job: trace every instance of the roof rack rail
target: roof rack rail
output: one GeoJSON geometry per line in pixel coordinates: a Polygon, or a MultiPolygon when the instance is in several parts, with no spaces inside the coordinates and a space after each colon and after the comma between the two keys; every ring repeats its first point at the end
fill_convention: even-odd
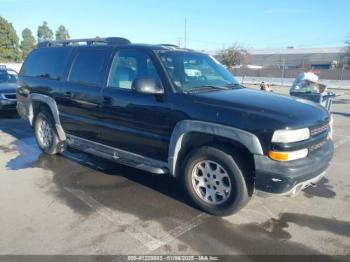
{"type": "Polygon", "coordinates": [[[179,48],[179,46],[174,44],[159,44],[160,46],[164,47],[173,48],[171,49],[179,48]]]}
{"type": "Polygon", "coordinates": [[[67,46],[73,44],[85,43],[85,45],[92,45],[102,43],[102,44],[115,45],[127,45],[132,43],[128,40],[129,39],[118,37],[109,37],[105,38],[96,38],[78,39],[74,39],[55,41],[47,41],[39,42],[37,45],[38,48],[44,47],[59,46],[67,46]]]}

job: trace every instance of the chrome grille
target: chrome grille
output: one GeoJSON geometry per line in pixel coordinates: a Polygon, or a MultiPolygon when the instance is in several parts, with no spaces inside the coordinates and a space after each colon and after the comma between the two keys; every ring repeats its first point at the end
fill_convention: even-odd
{"type": "Polygon", "coordinates": [[[328,131],[329,129],[329,125],[328,123],[317,127],[310,128],[310,134],[311,136],[315,136],[324,132],[328,131]]]}

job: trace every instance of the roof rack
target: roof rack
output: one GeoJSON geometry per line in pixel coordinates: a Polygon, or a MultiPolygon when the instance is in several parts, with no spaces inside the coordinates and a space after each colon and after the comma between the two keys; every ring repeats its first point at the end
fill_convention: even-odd
{"type": "Polygon", "coordinates": [[[66,46],[74,44],[79,44],[92,45],[97,44],[118,45],[127,45],[132,43],[128,40],[129,39],[118,37],[109,37],[107,38],[97,38],[79,39],[75,39],[56,41],[44,41],[37,44],[38,49],[39,48],[43,47],[62,46],[66,46]]]}
{"type": "Polygon", "coordinates": [[[160,46],[171,49],[176,49],[181,48],[177,45],[173,44],[159,44],[159,46],[160,46]]]}
{"type": "Polygon", "coordinates": [[[179,48],[179,46],[174,44],[160,44],[161,46],[165,46],[172,47],[179,48]]]}
{"type": "Polygon", "coordinates": [[[186,48],[178,46],[179,45],[171,44],[159,44],[159,46],[163,47],[169,50],[182,50],[191,51],[195,51],[192,49],[186,48]]]}

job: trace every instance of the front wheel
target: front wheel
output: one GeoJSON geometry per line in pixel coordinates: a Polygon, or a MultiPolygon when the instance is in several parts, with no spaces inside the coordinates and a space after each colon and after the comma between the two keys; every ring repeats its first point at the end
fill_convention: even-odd
{"type": "Polygon", "coordinates": [[[53,123],[54,123],[50,114],[50,113],[43,111],[45,112],[39,112],[36,116],[34,126],[35,135],[37,143],[41,150],[46,153],[52,155],[59,153],[61,151],[60,142],[55,128],[53,123]]]}
{"type": "Polygon", "coordinates": [[[233,155],[228,153],[226,150],[208,146],[204,146],[189,153],[183,165],[183,178],[186,189],[190,197],[196,206],[205,211],[214,215],[222,216],[229,215],[236,212],[246,205],[250,198],[248,191],[248,187],[238,161],[233,155]]]}

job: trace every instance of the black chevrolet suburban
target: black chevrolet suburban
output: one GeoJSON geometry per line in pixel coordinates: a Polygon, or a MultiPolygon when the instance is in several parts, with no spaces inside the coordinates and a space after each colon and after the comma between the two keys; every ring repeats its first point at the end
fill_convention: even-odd
{"type": "Polygon", "coordinates": [[[187,193],[197,207],[214,215],[227,215],[236,212],[246,204],[254,193],[264,196],[293,196],[322,178],[333,156],[332,127],[331,115],[319,105],[302,99],[248,89],[240,85],[231,74],[213,56],[167,44],[159,45],[133,44],[127,39],[114,37],[110,38],[82,39],[41,43],[30,54],[22,66],[17,84],[18,113],[33,127],[38,146],[47,154],[61,153],[67,148],[74,148],[126,165],[158,174],[169,174],[182,180],[187,193]]]}

